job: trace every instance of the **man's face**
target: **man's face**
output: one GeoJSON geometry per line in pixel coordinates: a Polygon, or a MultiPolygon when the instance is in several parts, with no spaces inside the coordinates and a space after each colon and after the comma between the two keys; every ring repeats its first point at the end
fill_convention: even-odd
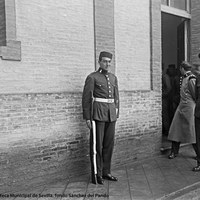
{"type": "Polygon", "coordinates": [[[111,59],[107,57],[102,57],[101,61],[99,61],[100,67],[102,69],[108,71],[110,66],[111,66],[111,59]]]}

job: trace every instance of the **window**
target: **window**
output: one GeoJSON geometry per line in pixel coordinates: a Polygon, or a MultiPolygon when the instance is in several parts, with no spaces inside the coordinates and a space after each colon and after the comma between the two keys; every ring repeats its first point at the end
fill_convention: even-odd
{"type": "Polygon", "coordinates": [[[175,8],[182,10],[189,11],[190,9],[190,5],[189,7],[190,3],[190,0],[161,0],[161,4],[164,5],[175,8]]]}
{"type": "Polygon", "coordinates": [[[21,42],[16,40],[16,25],[15,6],[15,0],[0,0],[0,55],[1,59],[8,60],[21,60],[21,42]]]}
{"type": "Polygon", "coordinates": [[[170,2],[170,6],[176,8],[183,10],[186,10],[186,0],[171,0],[170,2]]]}

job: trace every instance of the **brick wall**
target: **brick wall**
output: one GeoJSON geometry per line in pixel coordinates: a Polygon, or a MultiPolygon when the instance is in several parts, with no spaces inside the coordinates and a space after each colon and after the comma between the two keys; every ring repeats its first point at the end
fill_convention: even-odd
{"type": "Polygon", "coordinates": [[[0,85],[1,83],[0,93],[5,93],[9,94],[18,93],[35,93],[72,91],[82,91],[82,85],[87,74],[94,70],[94,37],[93,14],[93,2],[90,0],[55,0],[46,0],[48,1],[32,0],[28,1],[24,0],[16,0],[15,10],[16,8],[16,39],[21,41],[21,52],[22,60],[19,62],[8,62],[0,59],[0,85]]]}
{"type": "Polygon", "coordinates": [[[119,1],[115,2],[115,21],[118,21],[115,25],[115,38],[116,44],[115,48],[116,56],[116,73],[118,77],[121,97],[121,105],[120,118],[118,123],[118,127],[120,135],[119,140],[124,142],[123,146],[117,154],[119,159],[128,157],[133,159],[145,157],[148,153],[148,155],[159,153],[159,148],[161,144],[161,18],[160,1],[158,0],[140,2],[142,1],[126,1],[126,5],[123,1],[119,1]],[[124,146],[128,147],[123,151],[124,146]]]}
{"type": "Polygon", "coordinates": [[[12,191],[12,187],[21,186],[26,187],[27,185],[55,181],[58,179],[65,179],[76,174],[84,173],[88,172],[89,163],[88,156],[88,140],[89,134],[81,115],[81,93],[62,93],[48,94],[47,94],[0,95],[1,108],[0,119],[0,160],[1,164],[0,177],[1,177],[0,188],[1,192],[8,190],[12,191]]]}
{"type": "MultiPolygon", "coordinates": [[[[81,93],[44,93],[46,94],[0,95],[1,108],[0,121],[0,170],[0,175],[1,179],[0,188],[0,192],[12,191],[18,187],[23,188],[28,187],[68,178],[89,172],[90,167],[89,154],[89,132],[82,118],[81,103],[81,93]]],[[[123,164],[153,155],[158,154],[159,150],[160,139],[159,135],[160,131],[160,121],[159,106],[155,101],[154,92],[134,92],[131,94],[128,92],[120,92],[121,102],[121,116],[117,123],[115,147],[113,158],[113,168],[123,164]]]]}
{"type": "Polygon", "coordinates": [[[198,54],[200,53],[200,22],[199,24],[200,16],[200,5],[198,0],[193,0],[195,1],[191,1],[191,17],[192,15],[191,24],[191,61],[194,62],[199,62],[198,54]]]}
{"type": "MultiPolygon", "coordinates": [[[[120,93],[120,117],[117,123],[115,148],[113,158],[113,167],[153,155],[158,154],[161,140],[161,99],[160,34],[160,0],[155,0],[148,2],[137,2],[137,18],[143,23],[143,27],[137,22],[124,24],[121,18],[124,14],[124,7],[120,8],[120,2],[108,1],[109,6],[101,1],[95,1],[94,6],[92,1],[73,0],[46,1],[32,0],[16,0],[17,32],[17,39],[21,41],[22,53],[22,62],[15,62],[0,60],[0,80],[1,84],[0,93],[0,163],[1,191],[11,191],[18,186],[23,188],[67,178],[89,172],[90,164],[88,154],[88,142],[89,132],[82,117],[81,98],[81,93],[86,75],[94,70],[95,56],[103,48],[116,52],[117,61],[112,66],[119,79],[120,93]],[[123,30],[127,28],[135,33],[139,43],[128,35],[128,39],[135,41],[134,47],[131,51],[123,47],[128,56],[124,58],[120,46],[126,41],[120,36],[124,33],[117,24],[121,23],[123,30]],[[130,79],[126,77],[129,72],[133,76],[135,71],[141,75],[130,79]],[[138,48],[139,52],[135,60],[130,57],[138,48]],[[142,30],[146,33],[139,35],[137,29],[142,30]],[[123,58],[126,66],[122,65],[120,58],[123,58]],[[147,56],[143,59],[143,48],[147,56]],[[126,67],[127,73],[123,73],[123,67],[126,67]],[[113,17],[115,8],[118,14],[113,17]],[[128,62],[133,66],[130,71],[128,62]],[[146,47],[140,46],[140,43],[144,43],[146,47]],[[116,21],[117,17],[122,21],[116,21]],[[94,21],[96,29],[94,33],[94,21]],[[138,84],[134,83],[135,78],[138,84]],[[105,9],[105,19],[103,14],[105,9]],[[122,31],[120,35],[117,31],[122,31]],[[139,64],[140,68],[135,67],[139,64]]],[[[135,7],[131,0],[127,6],[135,7]]],[[[132,12],[128,14],[135,15],[132,12]]]]}
{"type": "Polygon", "coordinates": [[[120,164],[124,164],[139,159],[154,155],[158,155],[161,142],[161,124],[160,103],[161,105],[159,94],[154,92],[141,91],[129,92],[125,91],[120,93],[121,103],[120,117],[117,123],[116,131],[117,129],[116,138],[116,144],[114,152],[114,163],[120,164]]]}
{"type": "Polygon", "coordinates": [[[5,17],[5,0],[0,0],[0,46],[1,46],[5,45],[6,41],[6,32],[5,17]]]}
{"type": "Polygon", "coordinates": [[[150,16],[151,24],[150,28],[151,36],[151,44],[150,42],[151,50],[151,68],[151,89],[152,89],[156,92],[158,92],[159,96],[155,95],[155,97],[161,97],[161,91],[162,87],[161,80],[161,74],[162,70],[161,63],[161,7],[160,0],[150,0],[150,9],[151,7],[150,16]]]}
{"type": "Polygon", "coordinates": [[[104,0],[98,1],[100,0],[94,0],[94,20],[95,26],[94,30],[95,34],[95,46],[96,68],[98,68],[98,57],[100,52],[104,50],[107,51],[111,52],[113,55],[113,57],[111,65],[111,70],[114,74],[115,70],[115,45],[114,20],[114,0],[104,0]]]}
{"type": "Polygon", "coordinates": [[[119,0],[115,2],[115,20],[117,23],[115,24],[116,58],[116,69],[119,80],[120,86],[120,90],[124,90],[128,91],[133,90],[149,90],[150,88],[150,51],[150,19],[149,21],[150,16],[149,1],[143,1],[137,0],[135,1],[127,0],[125,4],[123,0],[119,0]]]}

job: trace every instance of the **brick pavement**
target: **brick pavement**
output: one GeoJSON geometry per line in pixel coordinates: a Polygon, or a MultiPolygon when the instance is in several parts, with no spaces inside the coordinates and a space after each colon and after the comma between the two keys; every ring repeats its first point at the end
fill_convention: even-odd
{"type": "Polygon", "coordinates": [[[1,197],[0,199],[19,200],[27,199],[44,200],[55,200],[53,199],[62,200],[108,200],[106,199],[113,200],[151,200],[158,199],[162,200],[177,199],[184,199],[184,195],[188,194],[188,195],[192,199],[191,195],[197,195],[194,190],[197,190],[200,183],[200,172],[192,172],[192,167],[196,165],[195,154],[191,146],[186,147],[188,148],[182,148],[178,157],[172,160],[167,159],[167,153],[160,156],[141,161],[130,163],[113,170],[113,174],[119,178],[119,182],[113,182],[105,181],[104,186],[91,184],[89,175],[86,175],[69,180],[33,188],[29,190],[20,190],[13,194],[17,196],[1,197]],[[27,194],[27,198],[21,196],[27,194]],[[195,192],[187,194],[192,190],[195,192]]]}

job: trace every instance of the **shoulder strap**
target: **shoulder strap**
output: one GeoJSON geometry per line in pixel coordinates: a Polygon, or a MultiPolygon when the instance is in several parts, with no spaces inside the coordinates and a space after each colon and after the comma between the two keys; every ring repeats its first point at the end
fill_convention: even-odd
{"type": "Polygon", "coordinates": [[[193,74],[192,73],[189,77],[189,80],[194,79],[196,79],[196,76],[193,74]]]}

